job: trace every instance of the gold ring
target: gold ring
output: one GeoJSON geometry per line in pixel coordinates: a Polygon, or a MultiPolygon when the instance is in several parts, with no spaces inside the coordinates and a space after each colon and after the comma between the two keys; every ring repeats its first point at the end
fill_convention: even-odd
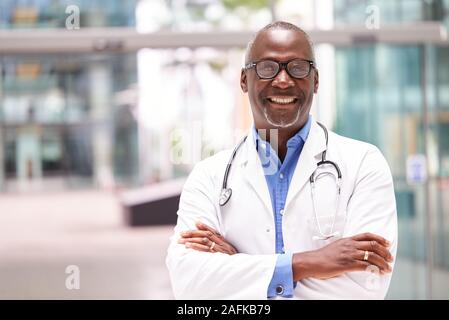
{"type": "Polygon", "coordinates": [[[215,242],[212,241],[212,243],[209,249],[210,249],[211,252],[213,250],[215,246],[215,242]]]}
{"type": "Polygon", "coordinates": [[[369,251],[365,251],[363,260],[366,261],[368,260],[369,256],[369,251]]]}

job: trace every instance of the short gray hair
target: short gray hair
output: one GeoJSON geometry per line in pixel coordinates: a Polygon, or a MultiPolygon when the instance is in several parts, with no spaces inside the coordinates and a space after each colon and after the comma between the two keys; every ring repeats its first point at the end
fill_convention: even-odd
{"type": "Polygon", "coordinates": [[[269,24],[264,27],[255,33],[250,40],[247,45],[245,56],[245,64],[249,63],[252,49],[254,44],[254,42],[258,35],[268,30],[272,29],[289,30],[293,30],[300,33],[304,35],[310,47],[312,55],[312,60],[315,61],[314,45],[309,36],[303,29],[293,24],[283,21],[277,21],[269,24]]]}

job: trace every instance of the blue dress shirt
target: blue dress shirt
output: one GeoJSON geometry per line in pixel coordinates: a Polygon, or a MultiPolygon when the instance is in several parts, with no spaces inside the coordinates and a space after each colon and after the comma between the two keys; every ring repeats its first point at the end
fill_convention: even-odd
{"type": "Polygon", "coordinates": [[[282,220],[288,191],[299,157],[310,130],[312,118],[309,114],[308,121],[295,135],[288,140],[287,145],[287,152],[283,162],[280,161],[276,151],[273,150],[269,142],[262,139],[254,127],[254,141],[264,172],[271,199],[274,216],[275,228],[276,246],[275,250],[278,255],[278,258],[273,276],[268,288],[267,297],[270,298],[275,296],[292,297],[294,288],[297,285],[293,283],[292,258],[292,253],[285,253],[282,229],[282,220]]]}

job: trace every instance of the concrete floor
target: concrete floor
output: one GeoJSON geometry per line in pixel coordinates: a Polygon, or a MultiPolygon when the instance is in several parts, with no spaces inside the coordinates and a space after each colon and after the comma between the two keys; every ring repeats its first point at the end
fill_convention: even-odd
{"type": "MultiPolygon", "coordinates": [[[[132,228],[125,226],[119,205],[113,193],[89,190],[84,191],[11,194],[0,195],[0,299],[173,299],[165,263],[166,250],[172,230],[172,226],[132,228]],[[66,273],[66,268],[71,265],[78,266],[80,273],[80,289],[67,289],[66,280],[72,276],[66,273]]],[[[389,299],[425,299],[425,264],[398,258],[388,296],[389,299]]],[[[449,296],[449,271],[436,269],[433,275],[433,298],[446,300],[449,296]]]]}
{"type": "Polygon", "coordinates": [[[112,193],[96,191],[77,191],[75,192],[59,192],[20,195],[16,194],[0,195],[0,299],[173,299],[164,259],[172,227],[148,227],[132,228],[124,226],[122,213],[115,197],[112,193]],[[80,289],[67,289],[65,280],[73,274],[66,274],[66,268],[71,265],[78,266],[80,273],[80,289]]]}

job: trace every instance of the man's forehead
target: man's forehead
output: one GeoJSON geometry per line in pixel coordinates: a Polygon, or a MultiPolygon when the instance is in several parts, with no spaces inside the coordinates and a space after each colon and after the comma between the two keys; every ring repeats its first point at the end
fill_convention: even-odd
{"type": "Polygon", "coordinates": [[[312,58],[310,45],[306,37],[306,35],[299,31],[286,29],[270,29],[260,32],[254,40],[251,57],[259,57],[271,53],[294,52],[304,57],[302,58],[312,58]]]}

